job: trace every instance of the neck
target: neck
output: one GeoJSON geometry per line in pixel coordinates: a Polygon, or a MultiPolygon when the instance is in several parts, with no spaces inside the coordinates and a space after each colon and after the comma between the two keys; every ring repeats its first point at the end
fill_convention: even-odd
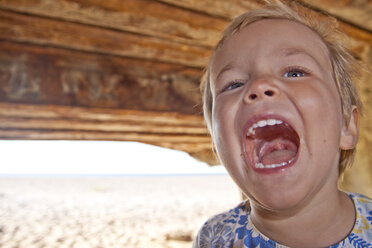
{"type": "Polygon", "coordinates": [[[355,220],[355,208],[353,202],[345,193],[335,189],[332,195],[324,195],[318,194],[313,198],[307,201],[307,203],[297,207],[288,210],[276,211],[264,209],[258,204],[252,202],[252,209],[251,218],[256,228],[261,231],[264,235],[281,244],[293,247],[322,247],[329,246],[338,242],[345,238],[353,228],[355,220]]]}

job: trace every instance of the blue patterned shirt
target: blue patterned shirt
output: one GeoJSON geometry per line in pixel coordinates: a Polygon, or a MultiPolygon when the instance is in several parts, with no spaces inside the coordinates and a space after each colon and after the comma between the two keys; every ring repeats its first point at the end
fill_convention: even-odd
{"type": "MultiPolygon", "coordinates": [[[[193,248],[252,248],[286,248],[287,246],[281,245],[270,239],[262,234],[254,227],[250,218],[250,209],[246,207],[248,202],[244,202],[234,208],[221,214],[215,216],[210,219],[203,225],[194,241],[193,248]]],[[[338,243],[330,247],[332,248],[350,247],[361,248],[372,248],[372,200],[362,195],[353,193],[348,193],[349,197],[353,200],[357,212],[356,221],[353,230],[345,239],[338,243]]]]}

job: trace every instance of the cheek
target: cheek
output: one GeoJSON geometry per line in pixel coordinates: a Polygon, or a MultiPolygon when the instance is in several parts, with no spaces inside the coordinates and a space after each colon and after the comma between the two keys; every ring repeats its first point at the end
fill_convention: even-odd
{"type": "Polygon", "coordinates": [[[214,142],[217,148],[217,150],[221,150],[221,147],[226,143],[225,138],[226,140],[227,133],[231,126],[228,121],[227,122],[229,113],[225,111],[223,106],[216,105],[212,112],[213,133],[213,136],[214,142]]]}
{"type": "Polygon", "coordinates": [[[307,116],[318,117],[312,120],[315,125],[315,122],[320,122],[325,123],[326,121],[330,123],[336,122],[337,123],[341,123],[342,115],[341,102],[336,86],[330,83],[324,82],[317,80],[312,81],[314,82],[297,85],[295,90],[297,99],[299,101],[298,105],[302,110],[305,119],[307,116]]]}
{"type": "Polygon", "coordinates": [[[224,164],[228,164],[233,157],[240,153],[240,147],[238,135],[235,127],[236,111],[233,106],[226,103],[222,103],[220,104],[216,104],[212,111],[212,121],[213,125],[212,129],[213,133],[213,140],[216,146],[217,152],[221,160],[224,164]]]}
{"type": "Polygon", "coordinates": [[[321,157],[329,157],[329,154],[333,154],[338,152],[339,146],[342,123],[342,117],[341,102],[336,88],[331,85],[319,85],[324,82],[315,82],[312,84],[303,85],[304,87],[298,92],[302,92],[299,96],[299,106],[302,117],[305,123],[306,134],[306,141],[310,152],[312,153],[321,155],[321,157]]]}

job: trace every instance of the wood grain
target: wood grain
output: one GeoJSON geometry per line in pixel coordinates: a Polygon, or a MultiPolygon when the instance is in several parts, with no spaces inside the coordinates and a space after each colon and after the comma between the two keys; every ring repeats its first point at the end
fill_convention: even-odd
{"type": "Polygon", "coordinates": [[[32,46],[0,41],[0,98],[0,102],[59,105],[114,108],[164,112],[177,112],[183,114],[201,114],[200,104],[199,81],[201,70],[177,65],[143,60],[115,57],[97,54],[90,54],[54,48],[45,48],[37,46],[32,46]]]}
{"type": "MultiPolygon", "coordinates": [[[[296,2],[299,2],[317,11],[319,11],[335,17],[342,22],[348,23],[372,33],[372,1],[366,0],[342,0],[344,1],[336,0],[300,0],[296,2]]],[[[265,1],[255,0],[248,1],[244,0],[233,0],[229,1],[219,0],[208,0],[204,1],[186,0],[159,0],[159,1],[193,10],[199,11],[213,16],[217,16],[229,19],[233,18],[240,14],[252,9],[256,9],[262,7],[265,1]]]]}
{"type": "Polygon", "coordinates": [[[176,133],[183,133],[208,136],[208,132],[206,128],[202,117],[193,115],[185,115],[177,113],[160,113],[148,111],[142,111],[98,108],[88,108],[72,106],[52,106],[4,103],[0,103],[0,128],[20,128],[41,129],[80,130],[112,131],[152,133],[163,133],[167,134],[176,133]]]}
{"type": "Polygon", "coordinates": [[[144,35],[161,38],[185,44],[196,45],[209,46],[213,45],[220,32],[226,24],[226,20],[209,16],[195,11],[176,7],[156,1],[146,0],[127,0],[123,1],[113,0],[104,1],[98,0],[32,0],[28,1],[18,0],[0,0],[0,8],[6,10],[10,10],[29,14],[72,22],[86,24],[144,35]]]}
{"type": "Polygon", "coordinates": [[[156,61],[166,62],[184,65],[194,67],[204,67],[209,53],[209,49],[202,47],[182,44],[154,37],[123,32],[68,22],[64,22],[33,16],[24,15],[2,10],[0,10],[0,39],[16,42],[35,44],[42,46],[58,47],[72,50],[134,58],[149,59],[156,61]]]}
{"type": "Polygon", "coordinates": [[[319,10],[332,15],[337,18],[369,31],[372,32],[372,1],[366,0],[345,0],[341,1],[337,0],[300,0],[305,3],[312,8],[319,10]]]}
{"type": "Polygon", "coordinates": [[[64,140],[103,140],[126,141],[133,141],[145,143],[183,151],[190,153],[193,157],[207,161],[212,164],[218,163],[210,149],[211,145],[211,140],[202,118],[194,115],[184,115],[176,113],[160,113],[145,111],[141,111],[95,108],[74,107],[66,106],[50,106],[23,104],[18,104],[0,103],[0,139],[19,139],[64,140]]]}
{"type": "Polygon", "coordinates": [[[159,1],[177,6],[178,6],[192,10],[194,10],[208,14],[208,15],[222,17],[227,19],[231,19],[235,17],[240,14],[252,9],[257,9],[263,5],[263,1],[255,0],[251,1],[243,0],[232,0],[228,1],[224,0],[206,0],[202,1],[188,0],[159,0],[159,1]]]}
{"type": "MultiPolygon", "coordinates": [[[[221,0],[213,1],[200,1],[184,0],[180,1],[168,0],[154,1],[144,0],[136,1],[132,0],[120,1],[113,1],[81,0],[77,1],[57,0],[33,0],[29,1],[15,0],[0,0],[0,9],[34,15],[34,19],[23,20],[20,16],[13,16],[13,19],[20,19],[20,23],[3,27],[3,38],[8,39],[26,41],[94,52],[99,52],[122,56],[131,56],[164,61],[200,67],[204,66],[211,47],[217,43],[221,32],[231,18],[248,10],[262,6],[262,2],[238,0],[226,2],[221,0]],[[32,20],[27,27],[28,33],[22,28],[28,21],[32,20]],[[53,21],[37,23],[47,17],[53,21]],[[46,34],[53,34],[48,36],[43,35],[42,28],[46,34]],[[91,41],[96,39],[96,43],[91,41]],[[57,22],[61,20],[66,22],[57,22]]],[[[342,30],[355,40],[372,44],[372,33],[363,25],[360,30],[356,26],[342,20],[347,20],[347,15],[342,12],[334,16],[341,18],[340,25],[342,30]]],[[[359,9],[356,4],[349,3],[344,9],[359,9]]],[[[368,16],[370,4],[366,4],[363,16],[368,16]]],[[[331,3],[337,9],[339,4],[331,3]]],[[[307,7],[308,1],[302,1],[307,7]]],[[[320,11],[324,4],[319,4],[320,11]]],[[[0,17],[6,12],[0,12],[0,17]]]]}

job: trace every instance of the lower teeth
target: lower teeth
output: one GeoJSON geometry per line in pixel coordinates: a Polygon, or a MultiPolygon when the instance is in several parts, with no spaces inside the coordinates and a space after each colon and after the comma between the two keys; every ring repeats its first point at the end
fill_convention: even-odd
{"type": "Polygon", "coordinates": [[[287,162],[283,162],[279,164],[273,164],[265,165],[261,163],[257,163],[255,164],[255,168],[275,168],[284,166],[290,163],[295,159],[293,158],[291,159],[287,162]]]}

